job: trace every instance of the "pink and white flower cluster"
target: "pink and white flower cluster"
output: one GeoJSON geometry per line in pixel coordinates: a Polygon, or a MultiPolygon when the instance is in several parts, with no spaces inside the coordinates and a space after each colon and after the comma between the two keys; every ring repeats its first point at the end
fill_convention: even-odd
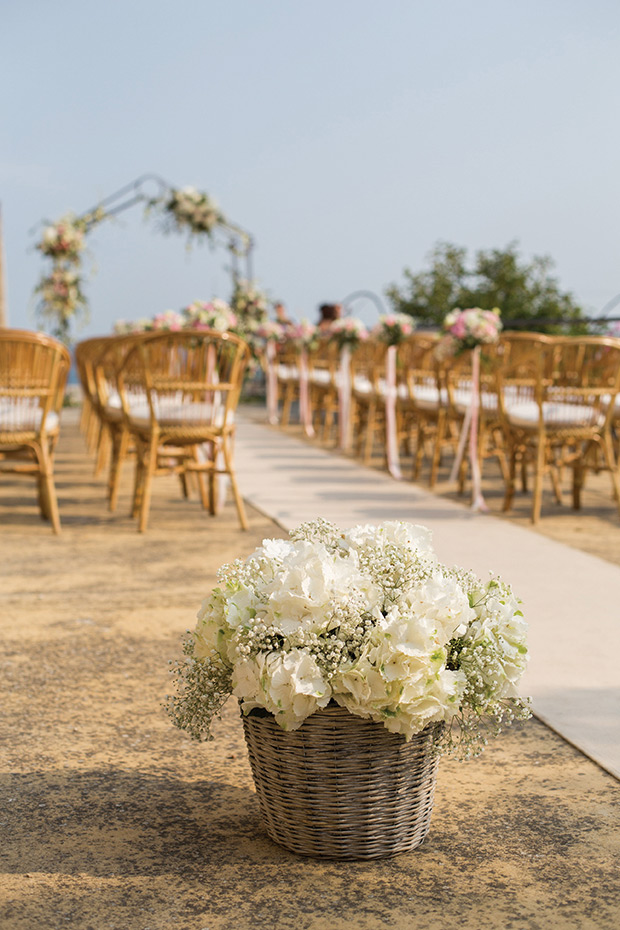
{"type": "Polygon", "coordinates": [[[444,334],[437,346],[436,353],[439,359],[445,359],[483,344],[492,344],[497,342],[502,328],[499,308],[488,311],[477,308],[471,308],[463,310],[457,309],[446,315],[443,324],[444,334]]]}
{"type": "Polygon", "coordinates": [[[289,333],[290,327],[273,320],[267,320],[255,327],[254,334],[260,339],[266,342],[280,342],[284,340],[289,333]]]}
{"type": "Polygon", "coordinates": [[[216,203],[206,193],[202,192],[191,186],[187,186],[181,189],[172,189],[168,198],[164,204],[165,211],[172,217],[174,222],[179,229],[188,229],[190,234],[211,233],[215,226],[224,220],[216,203]]]}
{"type": "Polygon", "coordinates": [[[405,314],[389,314],[380,316],[379,320],[372,331],[372,335],[389,345],[398,345],[413,333],[415,326],[413,318],[405,314]]]}
{"type": "Polygon", "coordinates": [[[204,329],[211,329],[221,332],[233,330],[237,325],[237,319],[227,302],[219,298],[214,298],[210,301],[195,301],[182,310],[183,328],[204,329]]]}
{"type": "Polygon", "coordinates": [[[327,331],[329,335],[335,338],[341,347],[346,346],[354,347],[368,338],[368,332],[367,328],[363,322],[357,318],[353,317],[346,317],[332,321],[327,331]]]}
{"type": "Polygon", "coordinates": [[[442,722],[449,727],[457,717],[459,734],[480,729],[482,719],[526,710],[516,688],[527,661],[526,625],[512,590],[496,578],[485,582],[462,570],[445,568],[436,558],[427,528],[400,522],[359,526],[347,531],[319,519],[296,529],[289,540],[268,539],[245,561],[222,568],[219,585],[203,603],[195,630],[186,641],[187,661],[177,667],[179,693],[167,705],[174,722],[197,738],[208,737],[211,720],[230,693],[238,698],[245,715],[257,709],[269,712],[283,729],[297,730],[308,716],[333,701],[358,716],[372,719],[408,739],[431,723],[442,722]]]}

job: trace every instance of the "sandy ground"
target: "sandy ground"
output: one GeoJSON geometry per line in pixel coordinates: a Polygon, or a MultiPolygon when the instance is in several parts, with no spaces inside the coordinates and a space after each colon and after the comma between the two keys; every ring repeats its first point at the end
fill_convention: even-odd
{"type": "MultiPolygon", "coordinates": [[[[57,539],[38,517],[31,484],[5,477],[0,484],[0,675],[2,682],[0,805],[0,923],[8,930],[43,930],[69,927],[81,930],[165,930],[176,927],[192,930],[339,930],[343,928],[506,928],[512,930],[615,928],[620,924],[620,809],[617,782],[535,719],[505,732],[479,759],[464,764],[442,759],[430,834],[420,849],[388,860],[357,864],[304,860],[271,843],[261,825],[236,706],[230,701],[213,743],[197,745],[171,726],[161,707],[169,686],[168,660],[179,655],[179,643],[223,562],[248,554],[264,537],[283,533],[263,515],[250,510],[250,532],[240,532],[231,503],[215,519],[202,513],[196,499],[183,502],[175,479],[157,479],[148,534],[141,537],[127,514],[131,469],[126,470],[118,515],[107,514],[102,480],[96,479],[75,426],[65,424],[57,459],[57,482],[64,535],[57,539]]],[[[594,517],[615,531],[611,519],[594,517]]]]}

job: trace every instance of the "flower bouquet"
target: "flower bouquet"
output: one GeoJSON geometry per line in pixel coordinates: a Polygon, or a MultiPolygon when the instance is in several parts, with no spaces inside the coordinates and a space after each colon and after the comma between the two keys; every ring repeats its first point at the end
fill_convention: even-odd
{"type": "Polygon", "coordinates": [[[233,331],[237,325],[237,319],[227,302],[219,298],[215,298],[210,301],[196,301],[184,308],[182,312],[184,328],[203,329],[213,329],[220,332],[233,331]]]}
{"type": "Polygon", "coordinates": [[[58,265],[49,274],[42,277],[35,290],[40,296],[38,311],[41,317],[53,319],[55,326],[54,333],[59,339],[68,340],[71,320],[81,312],[87,312],[87,301],[82,290],[82,281],[78,272],[69,267],[58,265]]]}
{"type": "Polygon", "coordinates": [[[74,263],[79,261],[80,254],[85,248],[85,222],[79,219],[70,213],[54,224],[47,225],[43,231],[42,237],[36,247],[45,255],[54,259],[74,263]]]}
{"type": "Polygon", "coordinates": [[[444,360],[468,350],[484,344],[492,344],[497,342],[502,328],[499,308],[495,308],[491,311],[487,311],[480,308],[470,308],[464,310],[456,309],[446,315],[443,324],[444,334],[437,344],[436,355],[439,360],[444,360]]]}
{"type": "Polygon", "coordinates": [[[415,321],[409,316],[405,314],[389,314],[380,316],[379,320],[372,331],[372,335],[379,339],[383,342],[390,346],[398,345],[414,332],[415,325],[415,321]]]}
{"type": "MultiPolygon", "coordinates": [[[[207,193],[199,191],[190,185],[180,189],[171,189],[168,197],[163,201],[162,208],[173,229],[180,231],[188,231],[190,236],[205,234],[210,236],[217,225],[224,222],[224,218],[214,200],[211,199],[207,193]]],[[[158,205],[160,201],[152,201],[149,206],[158,205]]]]}
{"type": "Polygon", "coordinates": [[[355,348],[360,342],[365,341],[368,337],[368,330],[362,321],[354,317],[345,317],[340,319],[334,320],[326,331],[329,337],[335,338],[340,348],[348,347],[355,348]]]}
{"type": "Polygon", "coordinates": [[[231,302],[231,308],[238,318],[240,326],[246,330],[251,330],[255,325],[265,322],[268,317],[268,300],[264,293],[257,288],[253,283],[243,280],[236,280],[234,286],[231,302]]]}
{"type": "MultiPolygon", "coordinates": [[[[349,766],[358,730],[391,752],[388,771],[409,777],[427,782],[424,798],[410,802],[424,809],[426,821],[405,828],[405,836],[367,847],[367,838],[342,858],[362,858],[385,855],[420,844],[427,831],[437,758],[448,751],[467,757],[481,750],[489,733],[498,733],[502,723],[529,716],[527,702],[518,697],[517,686],[527,661],[526,627],[518,602],[508,585],[494,577],[484,582],[468,571],[444,566],[436,558],[427,528],[396,522],[356,527],[346,533],[324,519],[301,525],[288,540],[269,539],[247,559],[221,568],[218,585],[203,603],[196,628],[184,641],[185,658],[174,665],[176,692],[166,706],[174,724],[198,740],[211,738],[211,723],[231,694],[240,701],[257,788],[271,837],[296,851],[339,856],[340,838],[333,835],[334,826],[312,826],[312,844],[291,837],[295,824],[279,829],[268,798],[277,792],[299,800],[300,786],[286,781],[295,778],[294,749],[329,720],[316,755],[303,745],[302,781],[309,776],[316,756],[318,783],[329,786],[331,777],[323,768],[326,759],[335,763],[335,786],[347,784],[340,766],[343,751],[349,766]],[[287,752],[289,774],[278,774],[278,787],[262,790],[260,756],[255,744],[257,726],[287,752]],[[329,749],[339,720],[346,729],[345,748],[329,749]]],[[[364,749],[357,773],[372,778],[386,768],[372,763],[364,749]]],[[[358,821],[366,816],[353,799],[358,821]]]]}

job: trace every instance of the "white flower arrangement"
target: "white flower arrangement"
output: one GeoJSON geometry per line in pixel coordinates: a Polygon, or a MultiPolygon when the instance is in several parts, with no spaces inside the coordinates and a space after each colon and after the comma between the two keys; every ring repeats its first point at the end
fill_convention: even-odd
{"type": "Polygon", "coordinates": [[[85,246],[85,222],[72,214],[68,214],[53,224],[47,225],[44,229],[41,239],[36,246],[44,255],[72,263],[78,262],[81,253],[85,246]]]}
{"type": "Polygon", "coordinates": [[[388,314],[380,316],[379,320],[372,331],[372,335],[390,346],[400,344],[409,336],[414,332],[415,324],[411,316],[404,314],[388,314]]]}
{"type": "Polygon", "coordinates": [[[211,722],[231,694],[239,699],[243,714],[268,712],[284,730],[296,730],[314,712],[334,702],[356,715],[375,721],[408,739],[435,721],[445,723],[442,751],[460,750],[465,757],[482,749],[489,731],[498,732],[502,722],[529,716],[527,702],[518,697],[517,685],[527,663],[526,626],[512,589],[495,577],[485,582],[460,569],[448,569],[437,561],[427,528],[398,522],[356,527],[347,533],[321,519],[298,527],[289,540],[269,539],[246,560],[221,568],[218,585],[203,603],[196,628],[184,641],[185,659],[175,664],[176,694],[168,698],[167,709],[174,723],[197,739],[210,738],[211,722]]]}
{"type": "Polygon", "coordinates": [[[349,346],[353,348],[368,338],[368,330],[364,323],[360,320],[354,317],[346,317],[332,321],[326,331],[329,336],[335,338],[341,348],[345,346],[349,346]]]}
{"type": "Polygon", "coordinates": [[[252,330],[255,325],[264,323],[268,318],[268,312],[269,306],[267,297],[253,282],[237,279],[234,284],[233,293],[231,299],[231,308],[237,317],[241,330],[252,330]]]}
{"type": "Polygon", "coordinates": [[[502,328],[499,308],[488,311],[477,308],[470,308],[464,310],[456,309],[447,314],[443,323],[444,334],[438,343],[436,349],[436,356],[441,360],[454,356],[483,344],[492,344],[497,342],[502,328]]]}
{"type": "Polygon", "coordinates": [[[187,186],[181,189],[171,189],[169,195],[163,202],[164,214],[171,220],[173,228],[179,231],[188,231],[191,236],[205,234],[209,237],[217,225],[226,222],[216,203],[206,192],[202,192],[191,186],[187,186]]]}
{"type": "Polygon", "coordinates": [[[38,311],[41,317],[53,320],[54,324],[54,334],[62,339],[67,339],[71,320],[80,312],[87,312],[88,303],[82,290],[82,280],[77,270],[71,267],[55,264],[50,273],[41,278],[35,290],[40,296],[38,311]]]}
{"type": "Polygon", "coordinates": [[[306,318],[302,318],[302,320],[289,327],[287,334],[288,338],[294,342],[297,346],[310,350],[316,348],[321,334],[318,327],[306,318]]]}

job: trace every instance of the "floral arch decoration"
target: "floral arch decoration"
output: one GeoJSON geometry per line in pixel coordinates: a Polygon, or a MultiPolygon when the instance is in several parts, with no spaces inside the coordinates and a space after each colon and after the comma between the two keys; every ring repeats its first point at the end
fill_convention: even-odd
{"type": "Polygon", "coordinates": [[[71,327],[79,318],[88,317],[88,301],[83,288],[82,260],[88,233],[97,225],[139,203],[144,205],[146,218],[155,217],[161,230],[166,233],[176,232],[188,235],[188,247],[194,241],[209,241],[211,245],[222,245],[228,248],[232,257],[231,270],[235,293],[243,285],[239,263],[245,262],[245,280],[251,283],[253,239],[249,233],[226,218],[212,198],[193,187],[175,188],[157,175],[145,174],[103,200],[93,208],[80,215],[68,213],[56,222],[46,222],[36,248],[51,261],[51,267],[44,272],[35,290],[38,300],[36,309],[38,318],[52,329],[53,333],[67,343],[70,339],[71,327]]]}

